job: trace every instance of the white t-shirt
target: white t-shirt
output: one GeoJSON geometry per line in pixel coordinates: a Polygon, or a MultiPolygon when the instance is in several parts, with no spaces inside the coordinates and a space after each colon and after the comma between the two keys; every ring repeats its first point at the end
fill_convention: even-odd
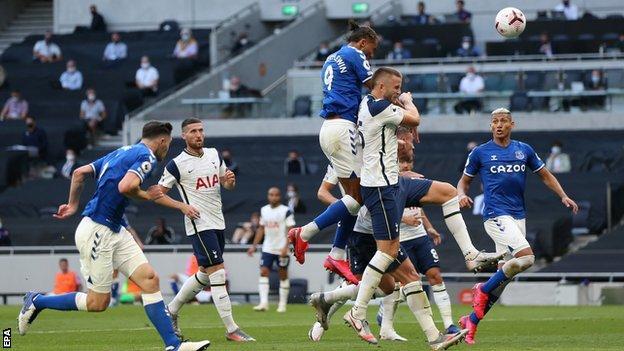
{"type": "Polygon", "coordinates": [[[555,7],[555,11],[563,12],[567,20],[577,20],[579,16],[578,9],[577,5],[573,4],[569,4],[567,7],[562,4],[564,3],[560,3],[555,7]]]}
{"type": "MultiPolygon", "coordinates": [[[[401,242],[425,236],[428,235],[424,227],[423,221],[421,220],[420,224],[416,226],[409,225],[405,223],[401,222],[400,227],[400,240],[401,242]]],[[[421,208],[417,207],[412,207],[404,209],[404,215],[417,216],[421,216],[422,214],[421,208]]]]}
{"type": "Polygon", "coordinates": [[[337,185],[339,186],[339,189],[342,196],[345,196],[345,192],[344,189],[340,183],[337,175],[335,171],[331,165],[329,165],[328,164],[326,173],[324,177],[323,182],[326,182],[330,184],[337,185]]]}
{"type": "Polygon", "coordinates": [[[135,80],[139,82],[141,85],[146,86],[151,86],[155,81],[159,79],[159,75],[158,71],[155,67],[151,66],[145,69],[143,68],[139,68],[136,72],[135,76],[135,80]]]}
{"type": "Polygon", "coordinates": [[[184,202],[197,208],[200,213],[200,219],[192,220],[186,216],[184,217],[187,236],[193,235],[199,232],[212,229],[219,230],[226,229],[222,209],[220,177],[225,176],[226,168],[225,164],[221,159],[217,150],[213,148],[203,148],[203,155],[200,157],[189,154],[186,150],[168,163],[158,184],[170,189],[175,184],[184,202]]]}
{"type": "Polygon", "coordinates": [[[479,92],[484,89],[484,79],[480,76],[475,74],[471,76],[466,76],[461,79],[459,88],[460,92],[470,94],[474,94],[479,92]]]}
{"type": "Polygon", "coordinates": [[[397,126],[402,122],[405,110],[384,99],[376,99],[369,94],[361,101],[358,117],[359,129],[363,137],[363,165],[361,171],[361,185],[369,187],[379,187],[397,184],[399,172],[398,155],[397,151],[398,143],[396,135],[397,126]]]}
{"type": "Polygon", "coordinates": [[[33,50],[36,54],[42,55],[50,59],[53,56],[61,57],[61,51],[58,45],[54,43],[51,43],[47,44],[44,40],[40,40],[35,43],[33,50]]]}
{"type": "Polygon", "coordinates": [[[127,56],[127,45],[122,42],[111,42],[106,45],[103,55],[105,60],[114,60],[125,59],[127,56]]]}
{"type": "Polygon", "coordinates": [[[262,252],[264,252],[276,255],[280,255],[282,250],[287,244],[287,232],[289,227],[293,227],[295,224],[294,216],[288,207],[282,204],[274,208],[267,204],[261,208],[260,217],[260,225],[264,227],[264,241],[262,247],[262,252]]]}

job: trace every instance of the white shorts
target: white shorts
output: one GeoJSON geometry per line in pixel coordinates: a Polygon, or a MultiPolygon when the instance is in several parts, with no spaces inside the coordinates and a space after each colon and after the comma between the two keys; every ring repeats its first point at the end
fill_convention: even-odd
{"type": "Polygon", "coordinates": [[[362,162],[362,147],[356,124],[345,119],[337,118],[335,119],[325,120],[319,133],[319,140],[321,148],[331,164],[338,178],[350,178],[354,173],[359,179],[362,162]]]}
{"type": "Polygon", "coordinates": [[[487,233],[496,244],[496,253],[509,252],[515,256],[516,253],[523,249],[531,247],[526,239],[526,232],[525,219],[515,219],[511,216],[504,215],[489,219],[483,223],[487,233]]]}
{"type": "Polygon", "coordinates": [[[83,217],[76,230],[75,237],[76,245],[80,254],[81,272],[89,289],[99,293],[110,293],[114,268],[129,278],[140,265],[148,262],[144,254],[129,232],[122,227],[119,233],[115,233],[109,228],[93,221],[88,217],[83,217]]]}

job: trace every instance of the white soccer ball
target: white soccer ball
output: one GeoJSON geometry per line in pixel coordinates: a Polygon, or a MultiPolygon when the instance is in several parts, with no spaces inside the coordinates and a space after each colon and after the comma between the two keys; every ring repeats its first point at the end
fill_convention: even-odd
{"type": "Polygon", "coordinates": [[[507,7],[499,11],[496,16],[495,23],[495,28],[499,34],[507,38],[515,38],[519,36],[524,30],[526,26],[526,19],[522,11],[516,8],[511,7],[507,7]]]}

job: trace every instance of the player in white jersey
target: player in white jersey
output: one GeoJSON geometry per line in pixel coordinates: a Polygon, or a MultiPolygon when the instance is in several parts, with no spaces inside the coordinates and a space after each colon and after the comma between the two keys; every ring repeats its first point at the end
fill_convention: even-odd
{"type": "Polygon", "coordinates": [[[264,237],[260,266],[259,291],[260,301],[259,305],[254,307],[254,311],[264,311],[268,310],[269,281],[269,273],[276,264],[278,267],[278,272],[280,280],[279,291],[279,301],[277,311],[281,313],[286,312],[286,308],[290,286],[288,277],[289,255],[287,235],[288,231],[295,225],[294,215],[289,208],[281,203],[281,193],[278,187],[271,187],[268,191],[267,197],[269,203],[261,208],[261,212],[260,225],[255,235],[253,243],[247,251],[248,256],[253,256],[257,246],[264,237]]]}
{"type": "Polygon", "coordinates": [[[192,240],[193,250],[199,265],[199,271],[194,275],[194,279],[188,279],[175,297],[167,306],[177,334],[181,334],[178,322],[179,312],[183,305],[197,295],[205,286],[210,285],[215,306],[227,330],[226,337],[230,341],[256,341],[240,329],[233,319],[230,299],[226,287],[226,275],[224,267],[223,254],[225,243],[224,233],[225,225],[222,209],[221,194],[221,186],[229,190],[235,187],[235,174],[227,169],[217,150],[204,147],[204,131],[202,121],[193,117],[182,121],[182,137],[187,145],[181,153],[168,163],[159,183],[161,191],[165,194],[175,185],[178,189],[183,202],[176,201],[165,195],[165,199],[171,202],[171,206],[179,205],[181,208],[186,204],[193,206],[200,216],[185,217],[186,234],[192,240]]]}

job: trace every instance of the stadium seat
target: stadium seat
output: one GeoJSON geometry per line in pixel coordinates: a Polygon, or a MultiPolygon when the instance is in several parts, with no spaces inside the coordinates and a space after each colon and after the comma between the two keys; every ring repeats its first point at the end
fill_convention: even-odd
{"type": "Polygon", "coordinates": [[[485,91],[498,91],[500,90],[501,82],[501,77],[500,73],[488,73],[483,75],[484,76],[485,84],[485,91]]]}
{"type": "Polygon", "coordinates": [[[621,69],[610,69],[605,71],[605,73],[607,80],[608,86],[611,88],[624,88],[624,71],[621,69]]]}
{"type": "Polygon", "coordinates": [[[576,201],[579,207],[579,211],[575,214],[572,215],[572,228],[571,233],[574,235],[582,235],[590,233],[589,224],[589,220],[591,208],[591,203],[588,201],[576,201]]]}
{"type": "Polygon", "coordinates": [[[294,102],[293,113],[293,117],[302,116],[311,116],[311,97],[308,95],[303,95],[297,97],[294,102]]]}
{"type": "Polygon", "coordinates": [[[545,77],[543,72],[535,71],[524,72],[523,79],[523,86],[525,90],[543,90],[544,79],[545,77]]]}
{"type": "Polygon", "coordinates": [[[526,92],[522,92],[518,91],[513,93],[513,94],[510,98],[510,110],[513,112],[526,111],[530,111],[530,108],[529,99],[527,96],[526,92]]]}
{"type": "Polygon", "coordinates": [[[518,74],[515,72],[504,72],[506,73],[502,73],[500,89],[503,91],[513,91],[518,90],[518,74]]]}
{"type": "Polygon", "coordinates": [[[422,80],[421,79],[422,85],[422,91],[425,92],[439,92],[439,76],[436,74],[427,74],[420,76],[422,80]]]}

